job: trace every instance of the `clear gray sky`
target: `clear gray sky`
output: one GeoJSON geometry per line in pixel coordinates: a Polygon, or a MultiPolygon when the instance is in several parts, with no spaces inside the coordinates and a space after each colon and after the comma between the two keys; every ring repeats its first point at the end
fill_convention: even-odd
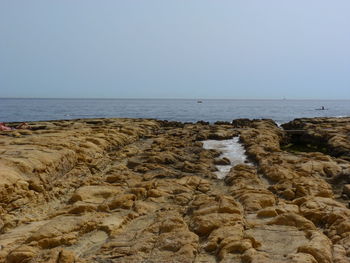
{"type": "Polygon", "coordinates": [[[277,98],[350,99],[350,0],[344,0],[263,0],[157,0],[73,0],[50,1],[46,0],[0,0],[0,97],[31,97],[134,98],[248,98],[256,99],[277,98]]]}

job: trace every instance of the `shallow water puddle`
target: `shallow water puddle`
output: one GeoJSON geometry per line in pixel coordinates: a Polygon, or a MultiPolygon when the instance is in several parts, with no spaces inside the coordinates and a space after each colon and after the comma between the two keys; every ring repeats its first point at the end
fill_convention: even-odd
{"type": "Polygon", "coordinates": [[[246,163],[247,159],[244,148],[240,142],[239,144],[239,137],[233,137],[232,139],[224,140],[207,140],[203,141],[203,149],[212,149],[219,150],[222,154],[218,158],[223,158],[225,157],[229,159],[231,163],[230,165],[216,165],[218,170],[216,174],[219,179],[223,179],[228,173],[232,167],[238,164],[246,163]]]}

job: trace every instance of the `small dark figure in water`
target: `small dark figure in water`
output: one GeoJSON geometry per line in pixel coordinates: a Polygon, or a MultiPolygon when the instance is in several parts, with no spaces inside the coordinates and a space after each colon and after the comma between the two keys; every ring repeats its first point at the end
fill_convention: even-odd
{"type": "Polygon", "coordinates": [[[321,106],[321,110],[325,110],[324,106],[321,106]]]}

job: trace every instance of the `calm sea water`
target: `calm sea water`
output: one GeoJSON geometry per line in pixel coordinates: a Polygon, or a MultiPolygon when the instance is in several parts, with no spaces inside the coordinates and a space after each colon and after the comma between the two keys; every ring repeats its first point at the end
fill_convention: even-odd
{"type": "Polygon", "coordinates": [[[152,118],[166,120],[173,120],[187,122],[191,122],[202,120],[213,122],[220,120],[225,121],[229,121],[239,118],[269,118],[274,120],[279,123],[287,122],[296,118],[304,117],[337,116],[350,116],[350,100],[202,100],[202,103],[197,103],[197,100],[183,99],[14,99],[4,98],[0,100],[0,121],[7,122],[50,120],[67,119],[111,117],[146,118],[152,118]],[[323,105],[326,110],[315,110],[323,105]]]}

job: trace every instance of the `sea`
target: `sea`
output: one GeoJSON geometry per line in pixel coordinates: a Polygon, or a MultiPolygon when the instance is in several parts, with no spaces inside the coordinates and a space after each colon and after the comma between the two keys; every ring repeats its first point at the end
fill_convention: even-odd
{"type": "Polygon", "coordinates": [[[69,119],[96,118],[147,118],[163,120],[187,122],[207,121],[212,123],[218,121],[231,121],[238,118],[261,119],[273,119],[276,123],[281,124],[288,122],[296,118],[309,117],[345,117],[350,116],[350,100],[291,100],[287,99],[275,100],[246,100],[224,99],[203,99],[199,100],[195,99],[68,99],[0,98],[0,122],[11,122],[40,121],[69,119]],[[323,106],[325,110],[320,110],[323,106]]]}

